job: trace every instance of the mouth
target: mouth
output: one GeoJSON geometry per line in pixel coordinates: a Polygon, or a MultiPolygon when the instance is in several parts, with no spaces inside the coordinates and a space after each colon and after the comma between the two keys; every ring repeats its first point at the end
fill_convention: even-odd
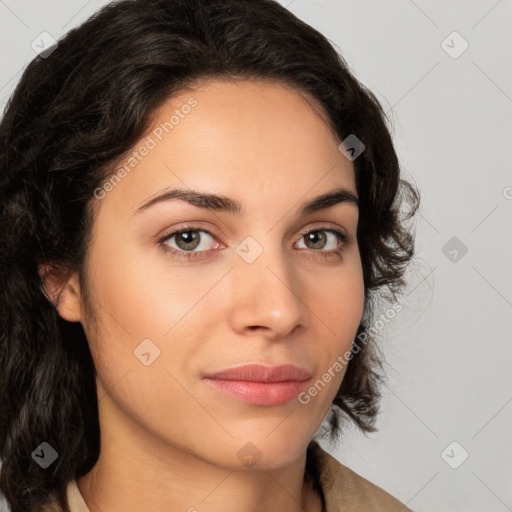
{"type": "Polygon", "coordinates": [[[296,397],[307,388],[308,382],[312,375],[309,371],[290,364],[272,367],[256,364],[228,368],[213,374],[209,374],[204,377],[206,383],[222,393],[249,404],[263,406],[274,406],[281,405],[296,397]]]}

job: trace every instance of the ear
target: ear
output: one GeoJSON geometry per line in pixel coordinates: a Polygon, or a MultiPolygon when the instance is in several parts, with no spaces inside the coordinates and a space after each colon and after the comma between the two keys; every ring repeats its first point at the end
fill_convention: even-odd
{"type": "Polygon", "coordinates": [[[82,318],[81,304],[80,285],[78,276],[78,272],[74,272],[71,277],[67,278],[67,281],[63,282],[62,273],[48,265],[39,265],[39,271],[43,284],[43,291],[48,299],[53,303],[61,317],[70,322],[79,322],[82,318]]]}

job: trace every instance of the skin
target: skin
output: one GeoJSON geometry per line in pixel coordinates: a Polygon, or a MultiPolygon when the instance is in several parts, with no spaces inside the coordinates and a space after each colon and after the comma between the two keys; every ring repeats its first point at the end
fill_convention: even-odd
{"type": "Polygon", "coordinates": [[[313,385],[352,344],[364,309],[364,285],[357,237],[358,207],[344,202],[304,217],[295,216],[299,204],[340,186],[357,195],[353,164],[338,150],[338,141],[313,103],[286,85],[268,82],[210,80],[167,101],[155,114],[154,127],[165,121],[192,96],[199,102],[125,178],[95,204],[93,235],[86,263],[87,283],[95,318],[88,317],[76,273],[65,283],[57,308],[63,319],[82,322],[96,367],[102,449],[96,466],[77,483],[91,512],[171,511],[321,511],[320,499],[304,481],[306,449],[329,410],[347,367],[337,373],[307,405],[293,399],[279,406],[255,406],[225,395],[205,383],[203,374],[245,363],[291,364],[311,370],[313,385]],[[205,210],[179,200],[162,202],[135,214],[138,207],[165,189],[179,186],[230,197],[243,204],[245,215],[205,210]],[[181,249],[176,236],[159,245],[161,237],[186,225],[192,223],[202,240],[192,252],[200,253],[195,262],[174,256],[162,247],[181,249]],[[264,249],[250,265],[236,253],[236,246],[249,235],[264,249]],[[160,349],[160,356],[146,367],[133,352],[148,337],[160,349]],[[315,248],[301,233],[329,229],[341,229],[349,238],[345,245],[329,232],[321,231],[327,238],[315,248]],[[261,457],[251,467],[245,466],[236,453],[249,442],[257,448],[261,457]]]}

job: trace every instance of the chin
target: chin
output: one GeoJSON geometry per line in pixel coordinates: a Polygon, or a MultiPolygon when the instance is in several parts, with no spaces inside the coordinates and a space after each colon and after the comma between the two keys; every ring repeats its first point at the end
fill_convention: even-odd
{"type": "Polygon", "coordinates": [[[302,456],[313,436],[299,434],[295,428],[293,432],[285,431],[279,433],[279,428],[282,427],[277,420],[271,429],[261,430],[242,436],[236,437],[233,441],[236,447],[236,457],[235,464],[239,470],[241,465],[249,469],[254,469],[269,470],[278,469],[290,465],[302,456]]]}

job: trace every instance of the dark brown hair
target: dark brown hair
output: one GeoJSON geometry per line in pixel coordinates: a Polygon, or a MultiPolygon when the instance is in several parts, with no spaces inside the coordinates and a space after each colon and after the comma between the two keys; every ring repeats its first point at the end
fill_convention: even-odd
{"type": "Polygon", "coordinates": [[[113,171],[115,165],[148,130],[154,111],[173,95],[206,78],[272,80],[291,86],[315,100],[323,108],[331,127],[341,141],[354,134],[366,148],[353,162],[359,199],[359,221],[357,233],[365,284],[365,314],[356,335],[365,334],[365,342],[354,353],[328,419],[332,436],[340,433],[340,420],[351,420],[364,432],[374,431],[383,363],[370,329],[375,298],[397,296],[405,285],[404,272],[414,253],[414,238],[407,225],[419,205],[419,193],[402,176],[382,107],[374,95],[353,76],[344,60],[325,37],[272,0],[126,0],[110,4],[59,40],[57,47],[34,59],[27,67],[7,105],[0,126],[0,456],[2,461],[0,488],[14,512],[38,511],[49,496],[58,495],[65,509],[65,484],[91,470],[99,455],[99,428],[94,366],[81,324],[64,321],[43,293],[38,265],[49,262],[65,276],[77,270],[83,280],[85,260],[93,221],[93,192],[113,171]],[[58,459],[45,471],[30,456],[43,440],[58,450],[58,459]]]}

